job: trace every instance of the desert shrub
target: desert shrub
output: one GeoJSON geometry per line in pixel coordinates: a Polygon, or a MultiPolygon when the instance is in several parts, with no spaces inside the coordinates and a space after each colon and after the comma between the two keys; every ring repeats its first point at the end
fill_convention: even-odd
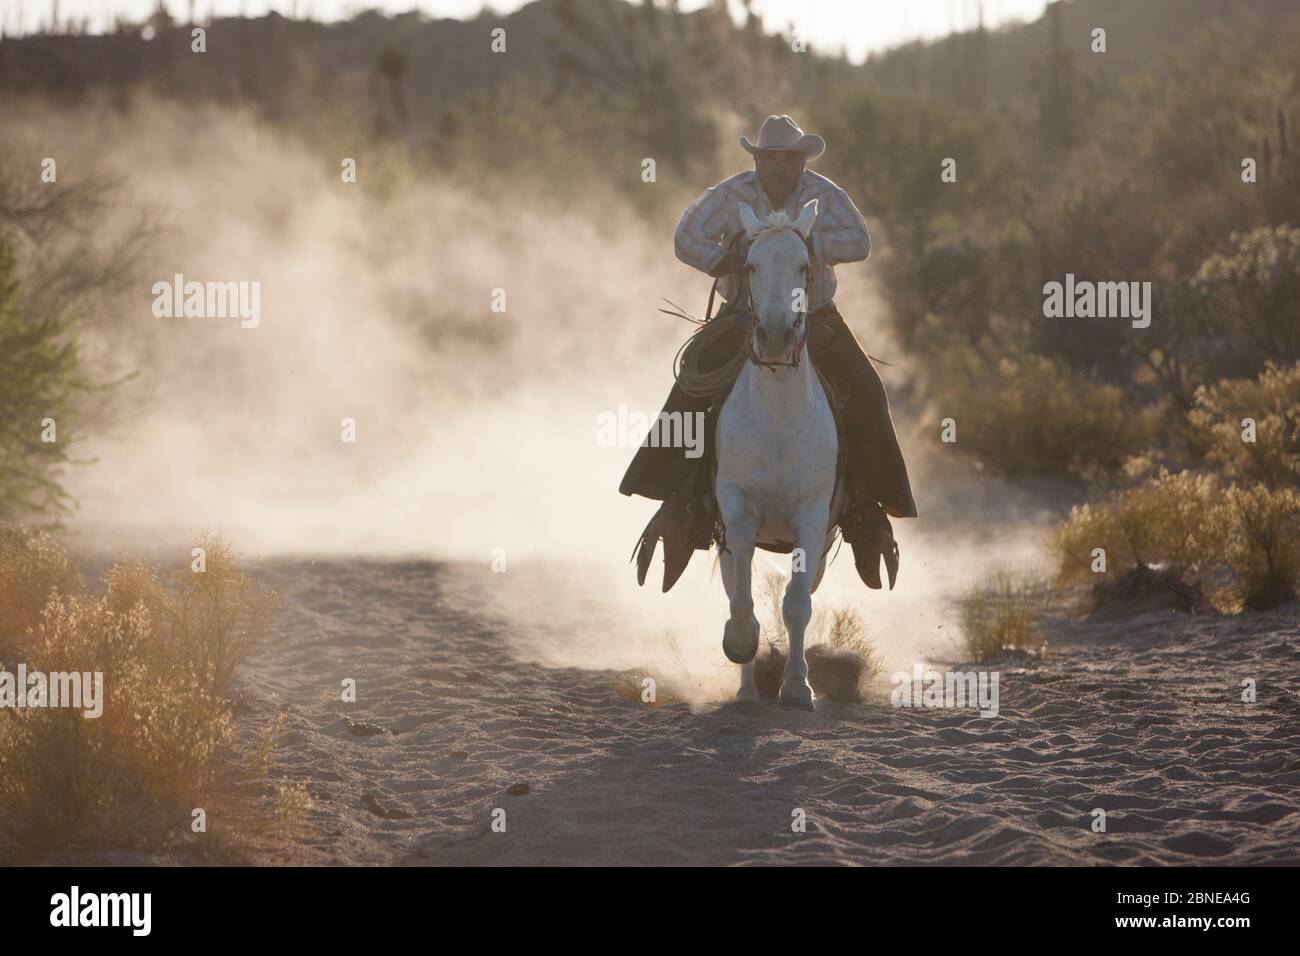
{"type": "MultiPolygon", "coordinates": [[[[237,665],[265,638],[272,624],[276,596],[238,567],[232,552],[219,539],[206,541],[207,571],[160,575],[139,561],[125,561],[108,572],[106,593],[94,596],[63,593],[59,574],[45,574],[51,584],[40,619],[28,632],[22,651],[29,671],[103,673],[101,716],[87,719],[78,708],[44,708],[7,711],[0,722],[0,834],[29,853],[91,838],[104,844],[157,847],[188,831],[190,808],[210,807],[230,781],[232,717],[226,701],[237,665]]],[[[40,543],[17,554],[38,553],[46,568],[56,571],[63,565],[40,543]]],[[[12,577],[8,559],[0,570],[0,582],[12,577]]],[[[29,605],[38,599],[35,585],[26,597],[29,605]]]]}
{"type": "Polygon", "coordinates": [[[957,343],[940,356],[941,369],[935,380],[937,406],[944,415],[956,418],[958,446],[1008,476],[1054,476],[1087,479],[1118,470],[1127,457],[1150,444],[1156,436],[1157,421],[1153,412],[1130,404],[1119,387],[1096,381],[1072,369],[1061,359],[1035,355],[995,358],[978,349],[957,343]]]}
{"type": "Polygon", "coordinates": [[[1093,550],[1101,547],[1105,553],[1105,575],[1116,576],[1134,568],[1160,568],[1182,574],[1194,568],[1205,551],[1205,514],[1215,501],[1218,485],[1213,477],[1187,472],[1172,474],[1162,470],[1155,478],[1105,500],[1076,507],[1056,531],[1053,546],[1058,563],[1058,583],[1095,582],[1093,550]]]}
{"type": "Polygon", "coordinates": [[[1300,493],[1293,489],[1270,489],[1260,484],[1250,487],[1231,486],[1205,517],[1209,531],[1205,536],[1206,561],[1220,560],[1232,570],[1231,580],[1215,597],[1215,603],[1225,610],[1257,610],[1295,599],[1300,581],[1300,493]]]}
{"type": "Polygon", "coordinates": [[[1040,651],[1046,644],[1039,627],[1049,608],[1050,590],[1045,580],[1033,573],[1000,569],[993,572],[987,581],[971,588],[959,599],[959,621],[966,653],[972,661],[979,663],[990,660],[1009,650],[1028,652],[1040,651]]]}
{"type": "Polygon", "coordinates": [[[1262,484],[1225,486],[1213,476],[1186,472],[1173,475],[1163,471],[1157,478],[1118,493],[1106,501],[1076,507],[1054,534],[1059,584],[1097,582],[1103,575],[1092,573],[1093,550],[1100,547],[1106,551],[1105,580],[1133,583],[1132,571],[1148,583],[1174,583],[1193,579],[1199,591],[1215,590],[1211,603],[1224,610],[1259,609],[1295,598],[1300,571],[1300,492],[1290,488],[1272,489],[1262,484]],[[1222,579],[1227,583],[1215,587],[1211,582],[1222,579]]]}
{"type": "Polygon", "coordinates": [[[1300,486],[1300,364],[1284,367],[1269,363],[1257,379],[1230,379],[1197,390],[1194,405],[1187,417],[1193,440],[1203,451],[1207,459],[1228,478],[1245,483],[1260,482],[1272,487],[1300,486]],[[1243,421],[1246,417],[1255,421],[1255,442],[1243,441],[1243,421]]]}
{"type": "Polygon", "coordinates": [[[239,567],[237,556],[218,536],[204,541],[206,570],[199,574],[187,567],[171,571],[160,577],[143,563],[128,562],[115,568],[109,575],[109,596],[120,611],[137,602],[143,602],[150,612],[157,656],[175,669],[187,669],[207,697],[223,701],[230,693],[236,668],[267,635],[279,608],[275,595],[239,567]]]}
{"type": "Polygon", "coordinates": [[[1274,226],[1264,225],[1245,232],[1233,232],[1230,237],[1231,249],[1207,257],[1193,277],[1193,286],[1204,294],[1211,326],[1205,331],[1218,344],[1220,366],[1257,369],[1267,360],[1300,361],[1300,323],[1296,316],[1296,302],[1300,294],[1300,228],[1286,223],[1274,226]]]}
{"type": "MultiPolygon", "coordinates": [[[[1014,110],[957,67],[939,78],[938,62],[951,48],[894,52],[873,69],[898,90],[853,90],[825,102],[815,125],[843,148],[825,159],[831,177],[849,190],[872,224],[883,225],[892,261],[882,277],[890,328],[899,344],[926,359],[956,343],[995,342],[995,355],[1016,348],[1050,357],[1089,382],[1100,380],[1119,388],[1134,406],[1150,405],[1154,396],[1185,408],[1198,384],[1257,373],[1266,359],[1300,360],[1300,328],[1294,306],[1300,287],[1300,204],[1293,125],[1300,100],[1295,42],[1297,19],[1268,25],[1288,42],[1260,43],[1257,23],[1209,24],[1197,37],[1166,49],[1122,82],[1094,84],[1061,43],[1027,72],[1014,110]],[[1151,279],[1155,320],[1137,334],[1126,323],[1043,321],[1043,284],[1068,272],[1090,281],[1151,279]],[[961,189],[950,192],[933,170],[934,157],[961,157],[961,189]],[[1258,183],[1247,189],[1234,174],[1246,154],[1258,159],[1258,183]]],[[[971,410],[953,401],[943,367],[927,360],[916,367],[921,386],[951,409],[971,410]]],[[[981,459],[999,463],[998,443],[968,431],[965,439],[981,441],[981,459]]],[[[1091,410],[1077,402],[1067,417],[1043,416],[1064,423],[1091,410]]],[[[1020,469],[1010,442],[1023,433],[1006,429],[1009,463],[1020,469]]],[[[1076,467],[1068,444],[1054,448],[1076,467]]]]}
{"type": "Polygon", "coordinates": [[[48,533],[19,526],[0,524],[0,661],[15,653],[23,646],[26,635],[39,621],[41,613],[53,593],[69,594],[79,588],[78,578],[67,556],[48,533]]]}

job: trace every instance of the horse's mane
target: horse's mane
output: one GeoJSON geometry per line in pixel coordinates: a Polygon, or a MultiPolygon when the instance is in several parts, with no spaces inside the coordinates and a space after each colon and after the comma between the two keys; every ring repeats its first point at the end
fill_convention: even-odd
{"type": "Polygon", "coordinates": [[[756,242],[775,233],[794,228],[795,220],[783,211],[773,211],[762,224],[760,230],[752,236],[752,242],[756,242]]]}

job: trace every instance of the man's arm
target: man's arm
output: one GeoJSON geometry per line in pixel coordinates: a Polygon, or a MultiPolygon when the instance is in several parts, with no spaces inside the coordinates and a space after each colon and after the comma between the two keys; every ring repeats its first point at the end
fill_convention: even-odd
{"type": "Polygon", "coordinates": [[[722,244],[726,240],[727,212],[724,192],[719,185],[708,189],[686,209],[677,227],[675,235],[675,254],[679,260],[706,274],[714,274],[720,266],[727,266],[723,261],[726,251],[722,244]]]}
{"type": "Polygon", "coordinates": [[[840,263],[864,260],[869,257],[871,245],[866,223],[847,193],[841,187],[836,187],[825,196],[825,208],[820,210],[812,236],[813,256],[819,266],[830,266],[840,263]]]}

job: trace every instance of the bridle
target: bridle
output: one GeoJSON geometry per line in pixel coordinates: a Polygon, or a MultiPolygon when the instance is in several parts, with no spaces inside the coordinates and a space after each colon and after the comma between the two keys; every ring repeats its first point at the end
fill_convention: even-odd
{"type": "MultiPolygon", "coordinates": [[[[791,360],[783,362],[771,362],[758,358],[754,348],[754,339],[757,329],[756,312],[752,298],[752,289],[749,279],[748,263],[742,273],[743,297],[747,307],[743,310],[737,310],[736,321],[742,335],[742,349],[747,359],[756,366],[773,370],[779,367],[798,368],[807,343],[808,325],[806,306],[809,300],[811,268],[805,273],[803,289],[803,301],[806,311],[800,315],[799,322],[800,335],[795,343],[791,360]]],[[[811,262],[812,247],[810,239],[795,230],[808,248],[811,262]]]]}
{"type": "MultiPolygon", "coordinates": [[[[754,308],[754,294],[749,281],[749,262],[741,272],[741,294],[735,297],[745,303],[744,309],[729,302],[726,310],[734,313],[733,318],[741,335],[741,350],[748,359],[760,368],[766,368],[775,372],[777,368],[798,368],[809,339],[809,325],[806,312],[800,316],[800,336],[794,344],[794,351],[788,362],[765,362],[754,350],[754,336],[758,325],[754,308]]],[[[812,276],[811,269],[803,277],[803,301],[806,311],[812,276]]],[[[718,280],[714,280],[714,288],[708,294],[708,306],[705,311],[706,320],[714,310],[714,294],[718,289],[718,280]]],[[[736,233],[727,246],[727,251],[737,250],[742,233],[736,233]]],[[[813,259],[813,240],[800,233],[800,237],[809,249],[809,260],[813,259]]]]}

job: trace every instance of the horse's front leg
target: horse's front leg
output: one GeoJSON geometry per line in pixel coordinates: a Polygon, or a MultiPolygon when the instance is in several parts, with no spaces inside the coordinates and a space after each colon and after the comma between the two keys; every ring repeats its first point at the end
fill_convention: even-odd
{"type": "Polygon", "coordinates": [[[819,567],[827,529],[828,502],[821,502],[801,513],[791,522],[795,549],[792,561],[792,574],[783,599],[782,611],[788,637],[789,651],[778,700],[782,706],[814,709],[814,695],[808,680],[808,667],[805,654],[805,636],[812,610],[811,589],[819,567]]]}
{"type": "MultiPolygon", "coordinates": [[[[736,700],[744,702],[755,702],[760,699],[756,683],[755,672],[755,663],[751,661],[740,666],[741,673],[740,686],[736,694],[736,700]]],[[[733,592],[733,562],[731,552],[727,550],[720,553],[719,562],[725,592],[729,599],[733,592]]]]}
{"type": "Polygon", "coordinates": [[[733,485],[720,484],[717,489],[717,499],[725,531],[725,542],[731,556],[730,616],[724,627],[723,648],[725,656],[734,663],[746,664],[754,660],[759,646],[759,624],[754,614],[754,603],[752,593],[752,563],[756,542],[758,523],[740,490],[733,485]]]}

